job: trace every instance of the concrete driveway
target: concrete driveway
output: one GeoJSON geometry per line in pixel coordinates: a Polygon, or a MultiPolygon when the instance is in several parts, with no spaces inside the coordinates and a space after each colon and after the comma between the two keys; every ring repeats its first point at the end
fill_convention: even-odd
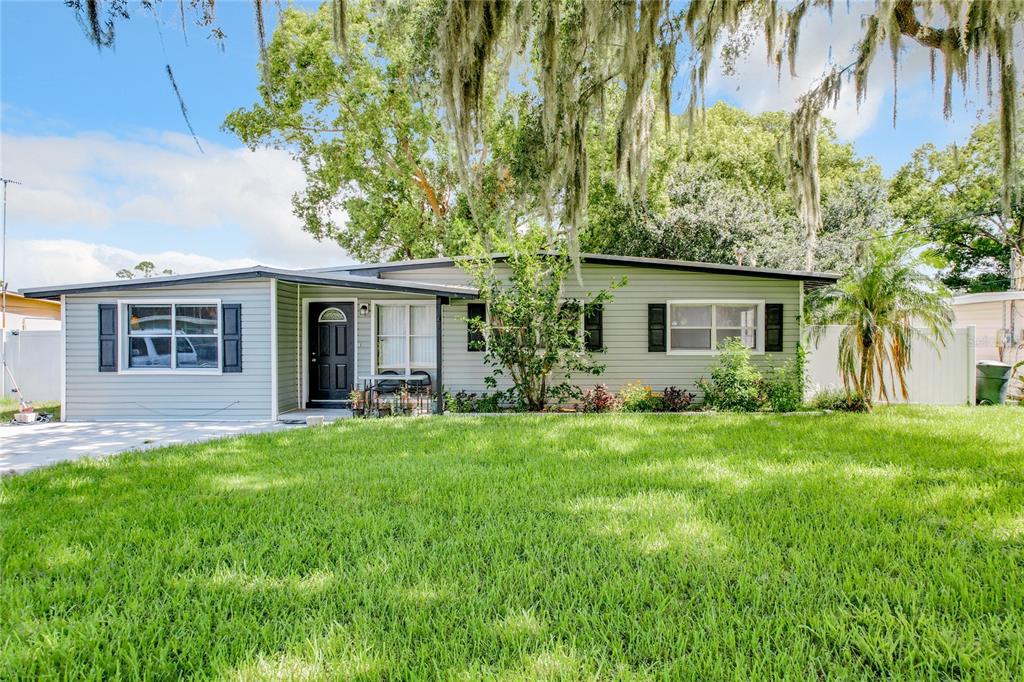
{"type": "Polygon", "coordinates": [[[270,421],[246,422],[132,422],[93,422],[45,423],[0,426],[0,474],[21,473],[57,462],[88,457],[96,458],[120,453],[125,451],[147,449],[176,444],[196,442],[229,436],[278,430],[295,427],[283,423],[270,421]]]}

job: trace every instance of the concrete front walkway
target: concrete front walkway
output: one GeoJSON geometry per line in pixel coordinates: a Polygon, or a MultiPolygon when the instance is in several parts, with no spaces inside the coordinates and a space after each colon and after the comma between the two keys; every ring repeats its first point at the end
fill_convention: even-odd
{"type": "Polygon", "coordinates": [[[147,449],[169,445],[202,441],[229,436],[278,430],[295,427],[283,423],[270,421],[246,422],[156,422],[132,421],[128,422],[91,422],[45,423],[0,426],[0,474],[21,473],[57,462],[85,457],[96,458],[120,453],[129,450],[147,449]]]}

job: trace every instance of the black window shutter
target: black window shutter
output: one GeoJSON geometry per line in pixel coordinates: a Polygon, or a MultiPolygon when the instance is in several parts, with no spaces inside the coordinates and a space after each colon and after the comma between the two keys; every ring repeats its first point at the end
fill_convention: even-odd
{"type": "Polygon", "coordinates": [[[648,352],[666,352],[666,304],[648,304],[648,352]]]}
{"type": "Polygon", "coordinates": [[[223,325],[223,373],[237,373],[242,372],[242,346],[241,323],[241,304],[226,304],[222,305],[223,325]]]}
{"type": "Polygon", "coordinates": [[[99,372],[116,372],[118,368],[117,335],[117,304],[98,304],[98,321],[99,372]]]}
{"type": "MultiPolygon", "coordinates": [[[[482,351],[486,350],[486,343],[484,331],[467,322],[467,350],[471,352],[482,351]]],[[[486,318],[486,303],[469,303],[467,307],[467,319],[484,321],[486,318]]]]}
{"type": "Polygon", "coordinates": [[[584,311],[584,330],[586,350],[592,352],[602,350],[604,346],[603,341],[603,306],[600,304],[586,304],[584,311]]]}
{"type": "Polygon", "coordinates": [[[765,304],[765,344],[764,348],[766,352],[781,352],[783,349],[783,304],[773,304],[765,304]]]}

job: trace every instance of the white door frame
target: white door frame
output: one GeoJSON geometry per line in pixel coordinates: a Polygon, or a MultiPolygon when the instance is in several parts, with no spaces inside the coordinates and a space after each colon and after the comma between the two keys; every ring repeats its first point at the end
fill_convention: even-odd
{"type": "Polygon", "coordinates": [[[353,368],[353,387],[358,384],[359,320],[358,309],[358,298],[348,297],[330,297],[320,296],[301,299],[301,315],[297,325],[301,342],[300,349],[300,360],[302,372],[301,383],[301,397],[299,409],[304,409],[309,400],[308,370],[309,366],[308,357],[308,329],[309,307],[310,302],[325,303],[353,303],[354,331],[353,368]]]}

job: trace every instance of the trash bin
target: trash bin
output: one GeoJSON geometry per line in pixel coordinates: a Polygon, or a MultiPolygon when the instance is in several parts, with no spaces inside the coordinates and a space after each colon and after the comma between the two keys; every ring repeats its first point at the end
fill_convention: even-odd
{"type": "Polygon", "coordinates": [[[1011,365],[1004,363],[992,361],[981,361],[976,363],[976,399],[978,404],[1001,404],[1005,402],[1012,370],[1011,365]]]}

